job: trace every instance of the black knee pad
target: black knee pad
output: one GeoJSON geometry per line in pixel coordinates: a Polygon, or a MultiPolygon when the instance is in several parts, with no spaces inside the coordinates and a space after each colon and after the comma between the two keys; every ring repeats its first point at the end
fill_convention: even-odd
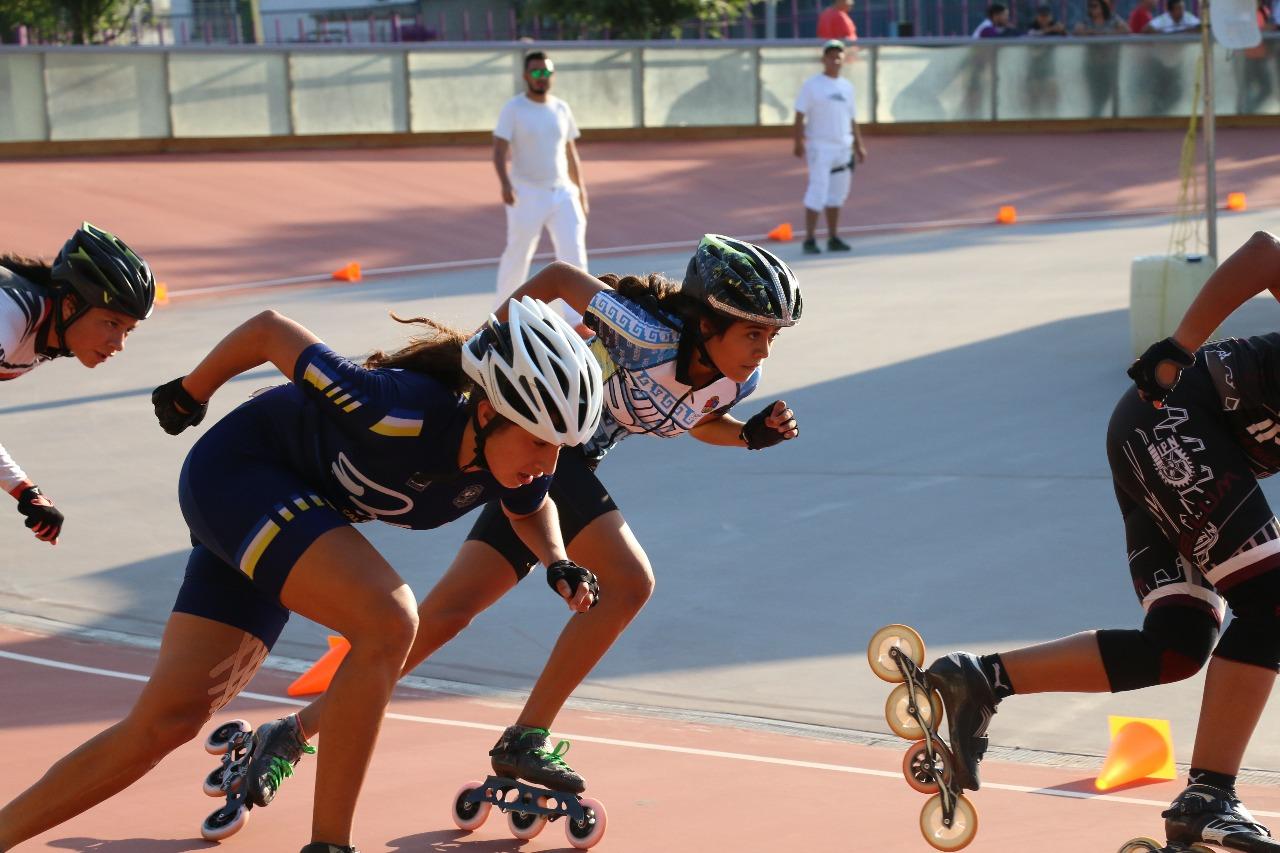
{"type": "Polygon", "coordinates": [[[1098,630],[1097,635],[1100,652],[1112,692],[1128,691],[1185,679],[1199,671],[1209,659],[1218,635],[1218,622],[1212,614],[1190,607],[1170,606],[1154,609],[1148,613],[1141,630],[1098,630]]]}
{"type": "Polygon", "coordinates": [[[1225,659],[1275,670],[1280,667],[1280,571],[1272,571],[1243,583],[1231,591],[1228,599],[1233,615],[1214,654],[1225,659]]]}

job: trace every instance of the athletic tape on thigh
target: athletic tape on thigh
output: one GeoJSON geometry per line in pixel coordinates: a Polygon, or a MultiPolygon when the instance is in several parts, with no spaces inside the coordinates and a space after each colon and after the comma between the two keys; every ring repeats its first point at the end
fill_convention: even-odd
{"type": "Polygon", "coordinates": [[[267,647],[256,637],[245,634],[237,651],[215,666],[208,674],[212,680],[225,675],[225,679],[215,683],[208,691],[208,695],[212,698],[210,714],[215,713],[224,706],[246,686],[268,655],[267,647]]]}

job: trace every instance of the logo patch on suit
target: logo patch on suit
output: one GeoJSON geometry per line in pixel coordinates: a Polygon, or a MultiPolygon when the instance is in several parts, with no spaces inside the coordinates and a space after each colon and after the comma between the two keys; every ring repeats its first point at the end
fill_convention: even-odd
{"type": "Polygon", "coordinates": [[[472,505],[480,496],[483,493],[484,487],[480,485],[471,485],[466,488],[455,497],[452,502],[459,509],[472,505]]]}

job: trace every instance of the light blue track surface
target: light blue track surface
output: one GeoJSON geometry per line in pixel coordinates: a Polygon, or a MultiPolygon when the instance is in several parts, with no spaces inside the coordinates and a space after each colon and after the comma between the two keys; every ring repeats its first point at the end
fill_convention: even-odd
{"type": "MultiPolygon", "coordinates": [[[[935,655],[949,649],[993,650],[1091,628],[1136,626],[1141,618],[1126,572],[1124,544],[1102,447],[1106,422],[1127,381],[1129,260],[1167,249],[1168,220],[1120,220],[858,239],[851,257],[801,258],[798,241],[782,248],[805,286],[806,317],[780,337],[759,393],[742,417],[783,396],[800,417],[801,439],[770,451],[749,453],[676,440],[630,439],[602,467],[603,476],[656,567],[656,596],[578,695],[633,704],[722,712],[880,732],[886,687],[866,669],[864,646],[875,627],[898,620],[918,627],[935,655]]],[[[121,357],[92,372],[67,361],[0,387],[0,440],[68,515],[65,535],[56,549],[29,538],[16,511],[0,527],[0,621],[34,617],[158,638],[181,577],[187,540],[175,500],[178,466],[195,435],[170,438],[154,424],[148,395],[152,387],[183,372],[236,322],[272,306],[309,326],[340,351],[355,355],[402,341],[403,330],[386,316],[427,314],[467,329],[478,324],[489,304],[493,270],[481,269],[329,288],[282,290],[210,300],[177,300],[140,328],[121,357]]],[[[1106,713],[1172,718],[1178,760],[1187,761],[1199,702],[1198,680],[1130,695],[1029,697],[1006,702],[992,728],[993,744],[1070,752],[1102,752],[1107,740],[1106,713]]],[[[525,689],[545,659],[566,614],[542,584],[530,581],[492,609],[418,671],[420,675],[499,688],[525,689]]],[[[442,572],[469,527],[414,534],[384,526],[362,526],[421,596],[442,572]]],[[[1280,771],[1279,710],[1271,709],[1245,764],[1280,771]]],[[[277,651],[310,660],[323,648],[325,630],[295,617],[277,651]]],[[[1261,298],[1245,308],[1226,331],[1252,333],[1280,328],[1280,306],[1261,298]]],[[[1228,251],[1277,219],[1270,211],[1225,217],[1219,238],[1228,251]]],[[[684,254],[606,258],[595,271],[684,270],[684,254]]],[[[225,388],[212,402],[213,418],[278,378],[262,370],[225,388]]]]}

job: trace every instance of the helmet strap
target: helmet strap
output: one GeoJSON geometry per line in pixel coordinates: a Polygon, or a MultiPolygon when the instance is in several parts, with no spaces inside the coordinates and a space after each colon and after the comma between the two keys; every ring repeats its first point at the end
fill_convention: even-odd
{"type": "Polygon", "coordinates": [[[43,352],[52,357],[61,357],[73,355],[66,343],[66,332],[69,326],[87,312],[88,306],[79,299],[69,317],[64,315],[64,308],[67,299],[73,298],[69,290],[63,287],[55,287],[50,323],[45,330],[43,352]],[[57,338],[56,346],[50,339],[50,332],[55,333],[57,338]]]}
{"type": "Polygon", "coordinates": [[[680,343],[677,351],[676,380],[690,386],[694,384],[689,375],[689,370],[692,359],[696,356],[702,365],[711,369],[714,375],[711,381],[715,381],[723,375],[716,366],[707,349],[699,318],[687,318],[680,336],[680,343]]]}
{"type": "Polygon", "coordinates": [[[462,468],[477,467],[486,471],[491,471],[485,453],[485,446],[488,439],[499,426],[502,420],[495,410],[487,425],[481,426],[478,415],[478,403],[473,403],[470,419],[474,437],[475,452],[471,461],[465,464],[462,468]]]}

